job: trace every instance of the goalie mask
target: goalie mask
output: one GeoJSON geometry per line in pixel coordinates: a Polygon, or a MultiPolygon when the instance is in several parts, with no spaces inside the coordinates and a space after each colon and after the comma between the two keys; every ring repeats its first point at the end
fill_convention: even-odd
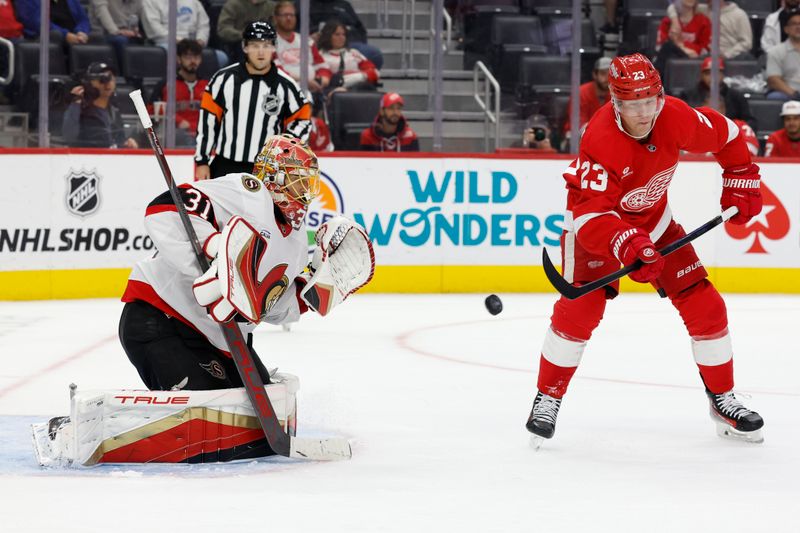
{"type": "Polygon", "coordinates": [[[319,193],[320,185],[318,160],[314,153],[298,139],[286,134],[269,137],[256,159],[253,172],[270,193],[274,202],[289,224],[296,230],[301,228],[310,203],[319,193]]]}

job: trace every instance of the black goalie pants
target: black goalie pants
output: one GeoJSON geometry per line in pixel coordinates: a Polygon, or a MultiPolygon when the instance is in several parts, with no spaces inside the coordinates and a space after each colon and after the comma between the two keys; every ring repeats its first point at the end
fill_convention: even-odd
{"type": "MultiPolygon", "coordinates": [[[[233,360],[222,353],[201,334],[177,319],[171,317],[147,303],[140,301],[126,303],[122,313],[119,326],[119,337],[126,354],[149,390],[206,390],[238,388],[243,385],[233,360]]],[[[252,347],[252,335],[248,335],[247,343],[263,381],[269,383],[268,372],[252,347]]]]}

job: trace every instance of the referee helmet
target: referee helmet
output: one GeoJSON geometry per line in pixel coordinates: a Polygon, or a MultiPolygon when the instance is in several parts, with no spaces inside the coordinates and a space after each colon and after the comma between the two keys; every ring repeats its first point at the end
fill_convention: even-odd
{"type": "Polygon", "coordinates": [[[250,41],[267,41],[273,44],[275,44],[277,36],[276,32],[268,22],[262,21],[255,21],[248,24],[244,30],[242,35],[243,45],[245,45],[250,41]]]}

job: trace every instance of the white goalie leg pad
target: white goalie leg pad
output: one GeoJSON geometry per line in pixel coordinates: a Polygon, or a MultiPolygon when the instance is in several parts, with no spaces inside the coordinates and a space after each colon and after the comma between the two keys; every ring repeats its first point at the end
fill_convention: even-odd
{"type": "Polygon", "coordinates": [[[361,226],[344,216],[338,216],[329,220],[318,229],[315,235],[317,246],[310,266],[311,276],[301,292],[301,297],[310,307],[323,316],[327,315],[333,308],[370,281],[374,275],[375,259],[372,244],[366,232],[361,226]]]}
{"type": "MultiPolygon", "coordinates": [[[[221,458],[234,447],[263,439],[264,435],[244,388],[209,391],[153,391],[131,390],[78,391],[72,396],[69,421],[56,427],[49,423],[32,425],[34,443],[37,459],[42,466],[91,466],[103,463],[172,463],[186,461],[201,454],[218,453],[221,458]]],[[[292,374],[276,373],[265,388],[280,423],[291,437],[296,433],[296,394],[299,388],[299,379],[292,374]]]]}

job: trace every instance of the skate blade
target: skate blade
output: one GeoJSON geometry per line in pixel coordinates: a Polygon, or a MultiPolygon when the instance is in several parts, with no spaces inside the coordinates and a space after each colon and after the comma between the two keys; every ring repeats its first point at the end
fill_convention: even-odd
{"type": "Polygon", "coordinates": [[[761,429],[749,432],[745,432],[739,431],[725,423],[716,423],[716,428],[718,436],[726,439],[758,444],[764,442],[763,434],[761,429]]]}
{"type": "Polygon", "coordinates": [[[536,435],[531,435],[529,443],[530,447],[535,450],[538,451],[541,447],[545,440],[544,438],[536,435]]]}

